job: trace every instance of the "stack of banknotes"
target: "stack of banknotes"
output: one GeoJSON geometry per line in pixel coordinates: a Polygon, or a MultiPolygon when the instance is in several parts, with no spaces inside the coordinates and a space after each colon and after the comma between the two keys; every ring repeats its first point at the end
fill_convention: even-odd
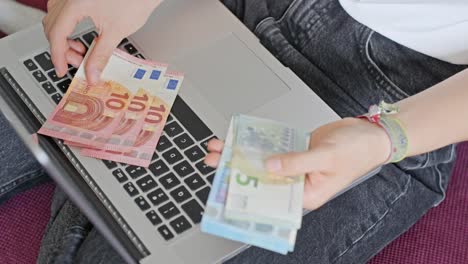
{"type": "Polygon", "coordinates": [[[69,88],[61,101],[37,133],[61,139],[68,145],[81,148],[80,153],[85,156],[130,164],[144,167],[148,167],[150,163],[173,103],[183,81],[183,77],[181,73],[167,71],[168,65],[143,60],[132,56],[120,50],[115,50],[101,76],[101,81],[96,85],[89,85],[86,80],[84,68],[87,56],[78,70],[69,88]]]}
{"type": "Polygon", "coordinates": [[[268,173],[264,167],[264,161],[272,155],[294,151],[306,151],[308,144],[308,133],[292,128],[278,122],[242,115],[235,115],[231,121],[221,158],[213,183],[201,224],[201,231],[229,239],[253,245],[284,254],[293,251],[295,243],[297,231],[301,226],[304,184],[304,175],[298,175],[294,177],[284,177],[268,173]]]}

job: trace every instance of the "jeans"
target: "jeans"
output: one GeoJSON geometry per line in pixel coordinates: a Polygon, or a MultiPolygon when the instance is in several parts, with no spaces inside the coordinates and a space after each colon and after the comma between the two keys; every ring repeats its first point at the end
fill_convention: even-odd
{"type": "MultiPolygon", "coordinates": [[[[240,19],[283,64],[291,69],[342,117],[355,116],[364,113],[370,104],[383,100],[395,102],[422,91],[464,69],[464,66],[454,65],[426,56],[395,43],[352,19],[341,7],[337,1],[329,0],[223,0],[224,4],[240,19]]],[[[294,252],[285,257],[253,246],[227,262],[238,263],[364,263],[410,227],[424,214],[443,200],[455,158],[455,146],[448,146],[433,152],[405,159],[401,162],[384,166],[380,173],[307,215],[299,232],[294,252]]],[[[121,259],[76,207],[75,207],[58,188],[52,206],[51,219],[44,236],[37,263],[123,263],[121,259]]],[[[3,118],[0,116],[0,132],[5,135],[0,152],[0,164],[7,164],[6,169],[0,170],[0,197],[4,199],[19,190],[14,187],[30,186],[46,176],[34,159],[21,148],[17,151],[20,144],[3,118]]]]}

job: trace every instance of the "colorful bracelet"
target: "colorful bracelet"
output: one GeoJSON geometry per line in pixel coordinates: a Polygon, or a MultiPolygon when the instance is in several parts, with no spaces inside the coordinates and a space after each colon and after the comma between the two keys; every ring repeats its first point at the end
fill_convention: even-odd
{"type": "Polygon", "coordinates": [[[406,132],[403,126],[399,120],[390,116],[399,112],[399,109],[397,105],[385,103],[386,102],[382,101],[377,105],[373,105],[369,108],[369,112],[364,115],[358,117],[361,118],[365,118],[371,122],[376,124],[383,128],[386,132],[389,137],[391,144],[391,151],[387,160],[385,163],[394,163],[398,162],[402,160],[406,157],[409,145],[408,141],[408,137],[406,132]]]}

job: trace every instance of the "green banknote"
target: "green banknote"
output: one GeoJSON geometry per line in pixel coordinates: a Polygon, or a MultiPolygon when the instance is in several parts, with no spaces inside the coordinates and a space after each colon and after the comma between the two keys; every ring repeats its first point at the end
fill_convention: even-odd
{"type": "Polygon", "coordinates": [[[267,172],[264,167],[264,161],[272,155],[289,152],[306,151],[308,144],[308,133],[275,121],[242,115],[236,115],[233,119],[233,144],[232,148],[231,169],[228,192],[225,208],[225,217],[234,220],[243,220],[256,221],[273,225],[298,229],[301,224],[303,199],[304,175],[297,175],[293,177],[278,176],[267,172]]]}

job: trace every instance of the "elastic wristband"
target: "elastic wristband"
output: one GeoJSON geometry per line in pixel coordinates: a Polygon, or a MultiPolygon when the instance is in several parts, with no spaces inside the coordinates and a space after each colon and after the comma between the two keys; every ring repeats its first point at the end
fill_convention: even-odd
{"type": "Polygon", "coordinates": [[[405,130],[403,126],[399,120],[395,118],[392,118],[388,116],[382,116],[379,121],[379,125],[384,128],[391,141],[391,151],[386,163],[395,163],[400,161],[404,159],[407,155],[409,143],[408,142],[408,138],[405,130]]]}

